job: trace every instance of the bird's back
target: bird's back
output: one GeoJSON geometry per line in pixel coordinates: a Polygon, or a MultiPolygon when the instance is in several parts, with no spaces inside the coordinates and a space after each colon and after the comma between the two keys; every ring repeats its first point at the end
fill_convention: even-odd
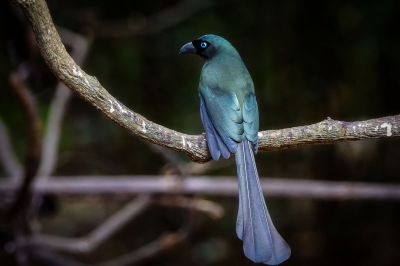
{"type": "Polygon", "coordinates": [[[250,75],[246,67],[238,54],[222,54],[216,56],[210,60],[206,61],[201,72],[199,88],[200,92],[206,87],[215,92],[217,95],[221,93],[235,93],[239,101],[240,106],[242,106],[245,96],[250,93],[254,93],[254,86],[250,75]]]}

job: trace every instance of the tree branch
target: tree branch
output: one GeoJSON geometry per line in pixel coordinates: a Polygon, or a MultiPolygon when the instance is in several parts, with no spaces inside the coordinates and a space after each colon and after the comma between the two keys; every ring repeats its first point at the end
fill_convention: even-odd
{"type": "Polygon", "coordinates": [[[392,138],[400,136],[400,115],[393,115],[395,116],[390,116],[367,120],[350,122],[333,120],[329,117],[321,122],[305,126],[301,126],[278,130],[270,130],[259,132],[260,149],[263,151],[277,150],[297,147],[306,145],[317,144],[331,144],[340,142],[353,140],[374,139],[392,138]]]}
{"type": "MultiPolygon", "coordinates": [[[[162,193],[167,194],[175,194],[179,193],[213,195],[220,196],[233,196],[237,195],[237,182],[236,177],[212,176],[187,176],[183,179],[161,176],[98,176],[94,177],[86,176],[59,176],[56,178],[38,182],[35,186],[35,193],[48,194],[87,195],[110,195],[162,193]]],[[[264,193],[270,197],[304,198],[315,199],[346,200],[354,199],[395,200],[400,200],[400,185],[396,184],[383,184],[359,182],[333,181],[323,181],[300,179],[261,178],[261,183],[264,193]]],[[[11,182],[7,181],[0,181],[0,195],[17,190],[17,186],[11,182]]]]}
{"type": "MultiPolygon", "coordinates": [[[[42,55],[51,70],[57,78],[61,80],[71,89],[111,119],[126,129],[132,134],[150,142],[186,153],[193,161],[204,162],[210,160],[204,135],[188,135],[166,128],[151,121],[129,109],[111,95],[99,82],[96,78],[87,74],[77,65],[66,51],[55,28],[47,6],[45,0],[16,0],[17,4],[22,8],[34,31],[42,55]]],[[[279,130],[259,131],[259,151],[265,151],[290,148],[311,144],[325,144],[348,140],[354,140],[376,138],[388,138],[400,136],[400,115],[362,121],[345,122],[328,119],[316,124],[279,130]]]]}

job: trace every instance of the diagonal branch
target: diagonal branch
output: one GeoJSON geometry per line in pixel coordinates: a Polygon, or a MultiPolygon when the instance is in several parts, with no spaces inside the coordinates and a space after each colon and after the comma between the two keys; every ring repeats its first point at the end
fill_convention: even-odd
{"type": "MultiPolygon", "coordinates": [[[[48,121],[43,143],[40,166],[37,174],[43,178],[47,178],[54,170],[58,157],[58,145],[61,132],[61,127],[64,115],[69,101],[72,95],[71,91],[61,81],[57,85],[55,94],[51,103],[48,121]]],[[[60,28],[60,32],[64,42],[71,46],[71,55],[79,65],[83,62],[87,53],[90,43],[86,38],[69,30],[60,28]]]]}
{"type": "MultiPolygon", "coordinates": [[[[89,253],[96,249],[125,225],[130,222],[144,211],[152,204],[152,199],[147,195],[143,195],[129,202],[122,208],[107,219],[85,237],[75,238],[71,238],[40,234],[35,235],[31,241],[34,246],[42,246],[70,253],[80,254],[89,253]]],[[[180,196],[175,197],[162,197],[156,201],[162,206],[173,207],[177,207],[194,210],[208,214],[209,218],[218,219],[224,215],[224,209],[218,204],[208,200],[200,199],[192,199],[180,196]]]]}
{"type": "Polygon", "coordinates": [[[69,238],[47,235],[39,234],[33,237],[32,241],[34,245],[41,246],[51,247],[52,249],[56,249],[72,253],[90,253],[103,243],[108,239],[126,224],[143,212],[151,203],[150,197],[146,196],[141,196],[126,204],[123,208],[111,216],[85,237],[79,238],[69,238]]]}
{"type": "Polygon", "coordinates": [[[162,235],[157,239],[140,248],[129,253],[105,262],[98,264],[100,266],[122,266],[133,265],[142,261],[153,257],[159,253],[164,252],[170,249],[186,240],[189,235],[188,231],[184,229],[180,229],[180,230],[162,235]]]}
{"type": "MultiPolygon", "coordinates": [[[[54,75],[80,96],[104,114],[134,135],[150,142],[186,153],[193,161],[204,162],[210,160],[204,135],[188,135],[167,128],[153,122],[126,107],[109,93],[96,78],[85,73],[73,60],[65,49],[54,25],[45,0],[16,0],[17,4],[22,8],[32,27],[42,55],[54,75]]],[[[391,138],[400,136],[400,115],[355,122],[345,122],[328,119],[312,125],[278,130],[269,130],[259,132],[260,141],[259,146],[259,151],[265,151],[297,147],[312,144],[325,144],[343,141],[376,138],[391,138]]]]}

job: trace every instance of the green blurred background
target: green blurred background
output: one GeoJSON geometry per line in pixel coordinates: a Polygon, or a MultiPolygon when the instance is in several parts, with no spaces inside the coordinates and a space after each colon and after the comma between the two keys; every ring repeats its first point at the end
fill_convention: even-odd
{"type": "MultiPolygon", "coordinates": [[[[362,120],[400,113],[399,89],[400,85],[400,2],[392,0],[370,1],[201,1],[187,1],[184,10],[199,10],[163,29],[120,36],[102,36],[103,26],[117,21],[143,27],[157,14],[176,5],[176,1],[47,1],[55,24],[93,38],[83,70],[98,79],[121,102],[154,122],[182,132],[196,134],[202,132],[198,109],[197,83],[202,62],[199,58],[178,56],[180,45],[203,34],[212,33],[226,37],[238,49],[254,80],[260,111],[260,129],[275,129],[315,123],[329,117],[340,120],[362,120]]],[[[324,201],[267,197],[270,211],[279,230],[292,247],[292,256],[286,265],[400,265],[400,204],[392,201],[324,201]]],[[[58,164],[55,175],[159,174],[165,163],[160,155],[151,151],[144,142],[130,135],[79,98],[75,96],[70,104],[63,126],[58,164]]],[[[384,183],[397,183],[400,170],[400,141],[372,140],[258,154],[257,165],[261,176],[343,181],[362,181],[384,183]]],[[[25,120],[7,77],[20,60],[28,58],[36,71],[31,83],[44,126],[56,82],[39,55],[27,52],[23,24],[9,4],[3,0],[0,51],[0,117],[8,127],[17,154],[22,161],[26,151],[25,120]],[[11,60],[11,51],[19,51],[19,60],[11,60]]],[[[145,261],[139,265],[254,265],[243,256],[241,245],[235,234],[237,199],[213,197],[227,209],[223,220],[208,220],[186,241],[177,248],[145,261]]],[[[92,263],[107,259],[150,241],[166,230],[177,229],[187,217],[183,210],[153,207],[92,254],[77,258],[92,263]]],[[[47,231],[61,235],[83,235],[127,199],[65,198],[57,199],[57,211],[51,216],[42,219],[47,231]]],[[[236,175],[233,165],[208,174],[221,175],[236,175]]],[[[5,265],[11,261],[6,255],[1,255],[5,265]]],[[[179,12],[173,14],[173,19],[183,15],[179,12]]]]}

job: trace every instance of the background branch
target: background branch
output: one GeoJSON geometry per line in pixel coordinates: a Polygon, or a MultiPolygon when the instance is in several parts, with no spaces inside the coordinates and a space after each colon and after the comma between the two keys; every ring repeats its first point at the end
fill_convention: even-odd
{"type": "Polygon", "coordinates": [[[72,258],[56,252],[53,250],[49,249],[45,249],[42,247],[33,247],[35,248],[31,248],[31,252],[32,260],[38,263],[38,265],[44,266],[48,265],[49,266],[88,266],[88,265],[81,263],[76,260],[72,258]]]}
{"type": "Polygon", "coordinates": [[[132,265],[152,257],[161,252],[167,251],[185,240],[188,236],[188,232],[182,228],[176,232],[168,233],[161,236],[157,239],[142,247],[129,253],[97,265],[104,266],[121,266],[132,265]]]}
{"type": "MultiPolygon", "coordinates": [[[[36,193],[49,194],[86,195],[112,195],[135,194],[162,193],[171,194],[182,193],[227,196],[237,196],[237,182],[235,177],[227,177],[221,176],[217,177],[207,176],[188,176],[184,179],[161,176],[98,176],[94,177],[86,176],[61,176],[56,178],[34,184],[36,193]]],[[[340,200],[361,199],[388,200],[400,200],[400,185],[396,184],[383,184],[360,182],[334,181],[322,181],[302,179],[261,178],[261,182],[264,193],[271,197],[303,198],[340,200]]],[[[16,185],[8,181],[0,181],[0,195],[17,189],[16,185]]]]}
{"type": "Polygon", "coordinates": [[[142,16],[129,17],[121,21],[100,21],[96,20],[93,26],[96,37],[105,38],[126,37],[134,35],[149,34],[160,32],[183,21],[197,13],[210,7],[215,4],[209,0],[200,1],[192,0],[181,0],[172,6],[148,17],[142,16]]]}
{"type": "MultiPolygon", "coordinates": [[[[204,162],[210,159],[206,146],[204,135],[187,135],[167,128],[150,121],[129,109],[116,99],[100,84],[96,78],[85,73],[73,60],[66,51],[62,43],[52,20],[45,0],[28,1],[16,0],[17,4],[23,9],[33,28],[37,42],[43,57],[56,77],[61,80],[71,89],[111,119],[126,129],[132,134],[150,142],[184,152],[195,161],[204,162]]],[[[276,130],[261,131],[259,135],[260,139],[259,151],[264,151],[296,147],[311,144],[322,144],[333,143],[346,140],[354,140],[374,138],[388,138],[400,136],[400,115],[355,122],[344,122],[327,119],[319,123],[307,126],[276,130]]]]}
{"type": "Polygon", "coordinates": [[[6,174],[12,178],[15,182],[19,182],[22,172],[22,167],[15,154],[12,148],[11,141],[9,137],[8,130],[6,126],[0,118],[0,161],[6,174]]]}
{"type": "Polygon", "coordinates": [[[27,121],[27,130],[28,148],[25,161],[23,178],[19,187],[15,198],[10,210],[10,215],[13,220],[15,244],[16,244],[16,257],[19,265],[29,265],[29,258],[28,251],[26,248],[26,240],[31,232],[29,221],[29,211],[33,195],[32,190],[32,185],[36,176],[39,165],[41,145],[40,127],[40,123],[34,98],[25,82],[24,69],[22,65],[17,69],[19,70],[10,74],[10,83],[16,94],[20,102],[27,121]]]}
{"type": "Polygon", "coordinates": [[[13,72],[10,77],[10,82],[19,99],[27,119],[27,127],[28,149],[26,157],[24,177],[22,181],[21,187],[16,198],[14,206],[12,208],[12,212],[15,213],[22,212],[23,206],[30,203],[31,189],[31,185],[36,175],[38,168],[41,148],[40,131],[40,124],[37,112],[34,98],[21,76],[18,72],[13,72]]]}
{"type": "MultiPolygon", "coordinates": [[[[89,253],[93,251],[129,222],[136,218],[153,202],[149,196],[140,196],[140,197],[129,202],[122,208],[107,219],[85,237],[73,238],[55,236],[43,234],[37,234],[32,238],[31,243],[35,246],[41,246],[70,253],[80,254],[89,253]]],[[[154,202],[167,207],[176,207],[199,211],[209,215],[212,219],[220,219],[224,214],[224,210],[219,204],[203,199],[193,199],[185,197],[178,197],[164,197],[154,200],[154,202]]]]}
{"type": "Polygon", "coordinates": [[[42,234],[38,234],[32,238],[32,243],[34,245],[43,246],[72,253],[88,253],[94,250],[126,224],[143,212],[151,202],[150,196],[142,196],[129,202],[122,208],[107,219],[85,237],[77,238],[70,238],[53,236],[42,234]]]}
{"type": "Polygon", "coordinates": [[[177,207],[189,209],[198,211],[206,213],[210,218],[214,219],[218,219],[223,216],[225,212],[221,205],[209,200],[198,198],[189,198],[182,196],[164,196],[159,198],[157,202],[162,206],[171,207],[177,207]]]}
{"type": "MultiPolygon", "coordinates": [[[[61,132],[62,122],[69,101],[73,93],[62,82],[58,82],[55,93],[50,106],[48,121],[44,137],[40,164],[38,174],[42,179],[52,174],[56,166],[58,155],[58,145],[61,132]]],[[[71,55],[78,64],[82,64],[87,54],[90,45],[90,41],[84,37],[69,30],[63,28],[59,28],[63,41],[71,47],[71,55]]]]}

